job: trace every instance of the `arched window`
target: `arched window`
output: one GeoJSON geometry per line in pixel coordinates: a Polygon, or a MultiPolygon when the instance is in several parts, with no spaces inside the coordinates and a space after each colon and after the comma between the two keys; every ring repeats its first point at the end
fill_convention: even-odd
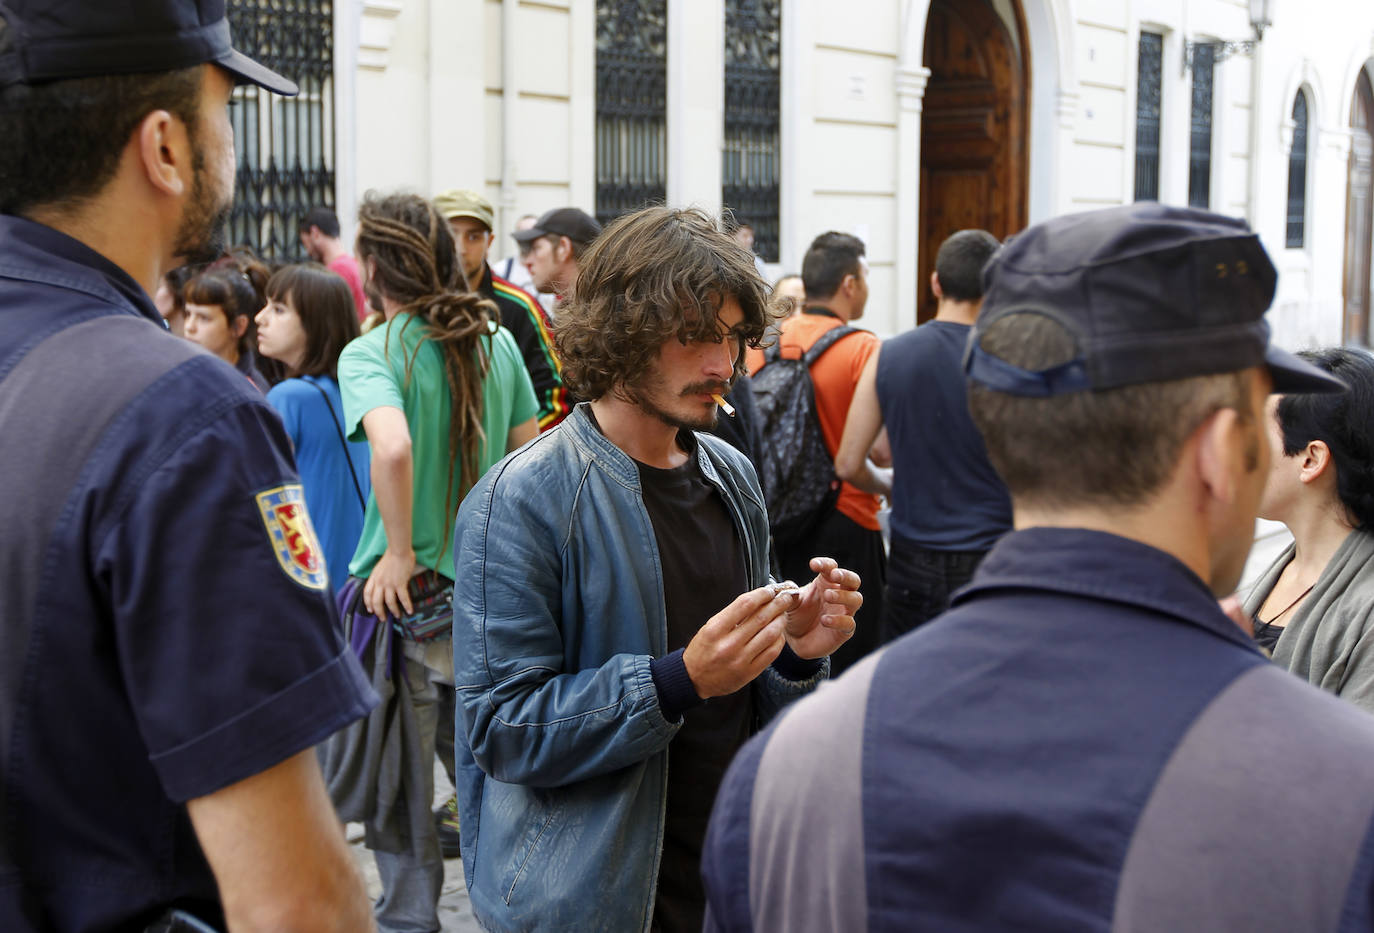
{"type": "Polygon", "coordinates": [[[1292,110],[1293,132],[1289,157],[1287,207],[1286,248],[1303,248],[1305,240],[1306,183],[1309,127],[1307,95],[1300,89],[1295,97],[1292,110]]]}
{"type": "Polygon", "coordinates": [[[754,250],[763,260],[777,262],[779,242],[779,137],[781,0],[725,0],[725,76],[722,171],[722,202],[739,220],[751,223],[755,234],[754,250]]]}
{"type": "Polygon", "coordinates": [[[596,216],[603,225],[623,213],[666,198],[666,0],[596,0],[596,216]]]}

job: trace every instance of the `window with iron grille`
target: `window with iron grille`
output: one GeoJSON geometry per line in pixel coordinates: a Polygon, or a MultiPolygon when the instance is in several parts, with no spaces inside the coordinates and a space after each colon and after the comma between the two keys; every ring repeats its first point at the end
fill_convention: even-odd
{"type": "Polygon", "coordinates": [[[779,137],[781,0],[725,0],[725,67],[722,178],[722,201],[727,210],[754,227],[754,251],[765,261],[778,262],[779,236],[779,137]]]}
{"type": "Polygon", "coordinates": [[[1189,184],[1189,206],[1206,209],[1210,206],[1210,177],[1212,153],[1213,81],[1215,50],[1212,45],[1198,44],[1192,51],[1192,80],[1189,184]]]}
{"type": "Polygon", "coordinates": [[[229,243],[250,246],[263,257],[284,262],[304,259],[298,236],[299,221],[312,206],[335,206],[335,156],[334,131],[332,3],[327,0],[230,0],[227,11],[236,48],[299,84],[300,94],[288,99],[251,85],[236,88],[231,116],[237,153],[236,196],[229,223],[229,243]]]}
{"type": "Polygon", "coordinates": [[[596,77],[596,216],[603,225],[623,213],[666,198],[666,0],[597,0],[596,77]]]}
{"type": "Polygon", "coordinates": [[[1138,50],[1137,106],[1135,144],[1135,201],[1157,200],[1159,193],[1159,172],[1161,105],[1161,89],[1163,36],[1156,33],[1140,32],[1138,50]]]}
{"type": "Polygon", "coordinates": [[[1306,94],[1300,89],[1295,98],[1292,110],[1293,129],[1292,144],[1289,157],[1287,207],[1286,248],[1302,248],[1305,242],[1306,185],[1308,138],[1308,110],[1306,94]]]}

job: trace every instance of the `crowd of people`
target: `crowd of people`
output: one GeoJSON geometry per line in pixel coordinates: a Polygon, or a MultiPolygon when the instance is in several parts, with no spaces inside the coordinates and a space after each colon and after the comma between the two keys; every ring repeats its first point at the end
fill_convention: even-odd
{"type": "Polygon", "coordinates": [[[295,85],[232,49],[222,6],[210,0],[48,6],[10,0],[0,64],[0,169],[0,424],[6,497],[0,689],[0,928],[17,931],[342,929],[434,933],[446,859],[459,856],[476,920],[487,930],[1360,930],[1374,927],[1374,586],[1374,359],[1358,348],[1286,353],[1268,342],[1276,269],[1244,221],[1147,202],[1049,219],[1002,243],[983,230],[954,232],[935,257],[935,319],[886,341],[859,326],[870,295],[865,243],[840,231],[819,234],[795,274],[767,284],[746,223],[655,205],[601,224],[575,206],[521,219],[511,260],[491,263],[495,214],[476,190],[366,195],[351,238],[326,206],[295,218],[307,261],[274,267],[219,240],[234,189],[229,103],[236,81],[291,95],[295,85]],[[1258,514],[1285,523],[1294,541],[1246,592],[1236,594],[1258,514]],[[361,822],[382,886],[370,906],[339,821],[361,822]],[[456,794],[433,813],[435,762],[447,769],[456,794]]]}

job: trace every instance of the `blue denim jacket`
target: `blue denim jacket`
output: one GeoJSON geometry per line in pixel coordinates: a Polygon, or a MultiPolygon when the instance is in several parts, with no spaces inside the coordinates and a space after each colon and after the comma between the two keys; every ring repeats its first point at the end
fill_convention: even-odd
{"type": "MultiPolygon", "coordinates": [[[[464,500],[457,517],[453,640],[458,711],[457,760],[463,861],[473,911],[489,930],[647,930],[652,913],[667,793],[667,747],[681,723],[665,720],[650,672],[650,660],[666,653],[666,619],[659,553],[634,462],[600,433],[583,404],[558,428],[539,437],[491,469],[464,500]]],[[[751,588],[768,583],[768,524],[755,472],[742,455],[714,437],[698,434],[697,456],[704,477],[719,488],[736,522],[747,558],[751,588]]],[[[762,720],[816,686],[828,673],[828,663],[814,679],[792,682],[770,667],[754,682],[755,704],[762,720]]],[[[702,559],[711,560],[712,546],[703,541],[702,559]]]]}

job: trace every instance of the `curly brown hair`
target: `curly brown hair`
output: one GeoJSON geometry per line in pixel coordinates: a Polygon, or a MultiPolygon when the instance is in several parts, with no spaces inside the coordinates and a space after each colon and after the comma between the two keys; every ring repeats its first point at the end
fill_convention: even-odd
{"type": "Polygon", "coordinates": [[[660,347],[670,338],[685,343],[720,340],[719,310],[726,298],[735,298],[743,312],[743,321],[736,331],[743,340],[735,364],[736,379],[743,375],[744,346],[758,346],[778,314],[768,306],[768,286],[759,276],[749,253],[721,230],[716,220],[700,209],[674,209],[657,205],[623,216],[611,223],[584,254],[572,296],[560,307],[554,331],[557,350],[562,360],[564,382],[579,396],[597,400],[619,388],[636,385],[652,365],[660,347]]]}

